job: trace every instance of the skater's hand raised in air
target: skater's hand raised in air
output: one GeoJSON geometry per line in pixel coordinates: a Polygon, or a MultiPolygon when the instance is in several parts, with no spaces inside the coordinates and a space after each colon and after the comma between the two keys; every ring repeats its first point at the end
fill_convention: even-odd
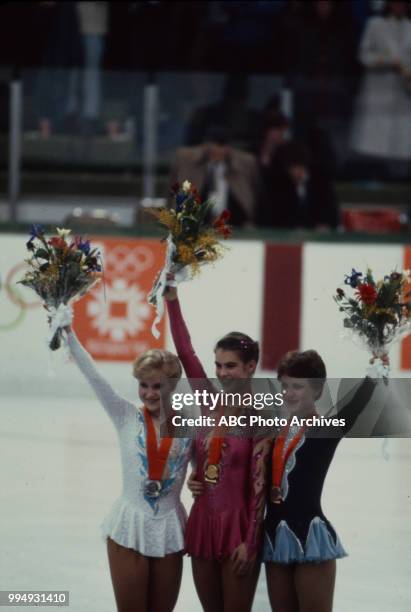
{"type": "Polygon", "coordinates": [[[171,282],[169,286],[168,283],[164,291],[164,298],[168,301],[172,301],[177,299],[178,295],[176,286],[173,286],[174,278],[173,274],[168,274],[167,277],[167,282],[171,282]]]}
{"type": "Polygon", "coordinates": [[[73,318],[73,311],[71,305],[62,304],[56,309],[45,309],[49,311],[49,316],[48,321],[50,326],[56,323],[59,328],[63,329],[67,332],[71,331],[71,325],[73,318]]]}
{"type": "Polygon", "coordinates": [[[378,359],[381,360],[382,364],[385,366],[389,367],[390,365],[390,360],[388,352],[384,352],[379,355],[377,353],[373,352],[373,356],[369,361],[370,364],[374,364],[378,359]]]}

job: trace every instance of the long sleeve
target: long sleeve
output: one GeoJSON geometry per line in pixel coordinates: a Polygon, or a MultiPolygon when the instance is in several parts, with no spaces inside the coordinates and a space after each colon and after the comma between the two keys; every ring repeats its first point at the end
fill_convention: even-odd
{"type": "Polygon", "coordinates": [[[262,523],[263,522],[268,481],[268,460],[271,447],[271,439],[265,438],[255,438],[253,444],[250,473],[249,478],[249,525],[247,535],[246,543],[249,559],[258,552],[261,543],[262,523]]]}
{"type": "Polygon", "coordinates": [[[341,409],[337,409],[337,415],[339,419],[345,419],[345,425],[342,427],[343,435],[346,435],[352,428],[364,409],[370,401],[377,384],[372,378],[366,377],[358,387],[353,396],[341,409]]]}
{"type": "Polygon", "coordinates": [[[183,365],[187,378],[206,378],[206,374],[200,361],[193,348],[188,330],[183,318],[180,306],[178,299],[167,302],[167,306],[170,322],[172,336],[178,356],[183,365]]]}
{"type": "Polygon", "coordinates": [[[131,410],[135,412],[135,408],[132,403],[118,395],[107,382],[98,372],[92,359],[88,352],[84,349],[72,330],[67,335],[68,346],[71,354],[78,367],[96,394],[100,402],[113,422],[116,428],[120,429],[123,423],[126,413],[131,410]]]}

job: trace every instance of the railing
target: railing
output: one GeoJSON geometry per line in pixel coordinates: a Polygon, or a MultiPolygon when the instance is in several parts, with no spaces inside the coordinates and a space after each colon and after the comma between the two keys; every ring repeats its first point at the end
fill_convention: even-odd
{"type": "MultiPolygon", "coordinates": [[[[227,84],[234,76],[217,73],[193,72],[125,73],[103,72],[99,74],[100,84],[97,88],[94,80],[88,81],[89,73],[75,69],[55,69],[23,70],[19,78],[9,83],[9,134],[0,134],[0,148],[0,162],[7,166],[8,177],[7,184],[8,220],[12,222],[18,220],[18,200],[26,195],[22,182],[28,171],[43,177],[44,184],[52,181],[57,171],[76,171],[75,180],[83,179],[86,171],[107,180],[113,175],[112,186],[138,176],[138,192],[132,194],[141,201],[148,202],[165,195],[158,179],[168,173],[176,148],[202,141],[211,123],[228,122],[232,130],[233,145],[256,152],[264,108],[269,100],[278,97],[280,110],[289,119],[295,134],[299,137],[304,133],[304,121],[317,98],[312,85],[303,79],[295,79],[290,86],[280,76],[254,75],[247,78],[244,101],[234,102],[232,115],[226,116],[221,110],[227,84]],[[90,115],[90,95],[93,99],[94,115],[90,115]]],[[[383,175],[377,170],[363,170],[362,161],[350,153],[350,131],[352,124],[354,104],[347,110],[347,93],[354,90],[348,80],[332,81],[324,95],[328,96],[329,114],[322,117],[319,124],[335,156],[335,163],[339,177],[367,181],[370,189],[375,188],[383,175]]],[[[55,193],[60,193],[61,184],[56,181],[55,193]]],[[[396,177],[408,181],[409,176],[396,177]]]]}

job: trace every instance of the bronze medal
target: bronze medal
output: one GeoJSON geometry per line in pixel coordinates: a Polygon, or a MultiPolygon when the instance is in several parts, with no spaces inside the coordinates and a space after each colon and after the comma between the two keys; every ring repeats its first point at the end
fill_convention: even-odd
{"type": "Polygon", "coordinates": [[[219,479],[219,466],[216,464],[208,464],[205,470],[204,477],[206,482],[213,484],[217,483],[219,479]]]}

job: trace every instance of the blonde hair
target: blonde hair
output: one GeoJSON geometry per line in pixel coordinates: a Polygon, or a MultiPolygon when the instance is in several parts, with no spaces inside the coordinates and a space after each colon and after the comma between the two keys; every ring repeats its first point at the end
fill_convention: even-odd
{"type": "Polygon", "coordinates": [[[167,378],[174,379],[180,379],[182,375],[182,369],[180,361],[178,357],[172,353],[166,350],[156,349],[151,349],[146,351],[137,359],[133,362],[133,375],[136,379],[147,378],[155,372],[161,371],[167,378]]]}

